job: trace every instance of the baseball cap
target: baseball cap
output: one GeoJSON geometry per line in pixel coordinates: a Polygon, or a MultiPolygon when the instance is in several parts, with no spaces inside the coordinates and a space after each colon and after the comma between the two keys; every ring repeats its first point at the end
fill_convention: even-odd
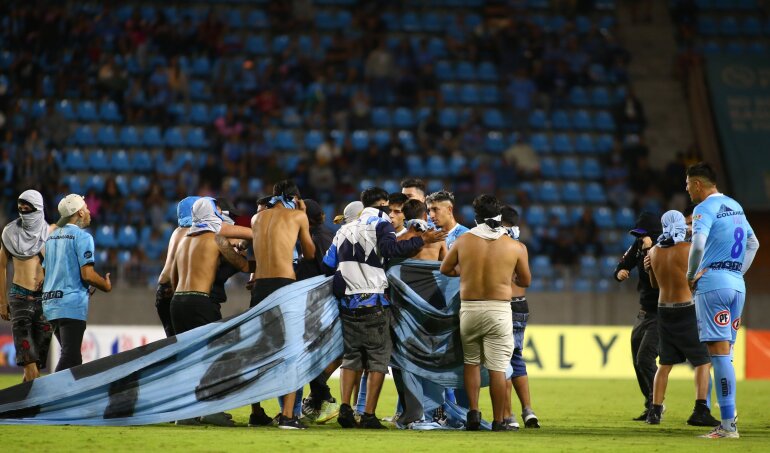
{"type": "Polygon", "coordinates": [[[334,221],[335,224],[345,224],[357,219],[363,210],[364,206],[362,202],[358,201],[353,201],[346,206],[344,210],[342,215],[335,216],[334,221]]]}
{"type": "Polygon", "coordinates": [[[630,230],[629,233],[634,236],[640,237],[648,235],[654,235],[654,233],[661,231],[662,227],[658,216],[649,212],[643,211],[637,219],[634,229],[630,230]]]}
{"type": "Polygon", "coordinates": [[[84,200],[84,197],[78,194],[69,194],[60,201],[58,205],[58,210],[61,217],[64,218],[69,217],[76,213],[83,208],[86,204],[84,200]]]}

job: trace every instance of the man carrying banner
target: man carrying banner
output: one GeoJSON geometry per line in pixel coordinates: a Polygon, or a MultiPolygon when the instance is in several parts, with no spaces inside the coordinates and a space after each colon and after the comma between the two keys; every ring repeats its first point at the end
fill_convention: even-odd
{"type": "Polygon", "coordinates": [[[496,431],[507,431],[513,429],[504,423],[504,412],[506,393],[506,381],[505,372],[513,355],[514,343],[511,321],[511,280],[524,289],[529,286],[531,276],[523,258],[521,247],[506,234],[506,229],[502,227],[499,202],[494,196],[485,194],[475,198],[473,205],[477,226],[468,234],[458,238],[441,265],[441,272],[447,276],[460,276],[460,295],[461,299],[460,328],[464,359],[464,382],[470,405],[465,428],[471,431],[480,430],[481,414],[479,410],[480,366],[482,360],[489,371],[490,387],[494,416],[492,429],[496,431]]]}
{"type": "Polygon", "coordinates": [[[43,195],[34,190],[27,190],[20,195],[17,202],[19,218],[8,224],[3,230],[0,245],[0,318],[11,321],[16,358],[16,364],[24,368],[23,381],[28,382],[39,377],[39,370],[45,368],[53,329],[43,314],[42,300],[43,270],[42,265],[45,242],[49,235],[49,226],[44,219],[43,195]],[[9,291],[6,296],[6,270],[9,257],[13,267],[13,280],[9,291]]]}
{"type": "Polygon", "coordinates": [[[90,212],[83,197],[76,194],[69,194],[59,202],[58,209],[61,217],[57,224],[58,228],[53,231],[46,242],[46,254],[43,266],[45,274],[43,288],[43,309],[45,317],[54,327],[54,333],[61,346],[61,355],[56,368],[56,372],[82,364],[81,345],[86,326],[90,294],[88,289],[89,285],[108,293],[112,288],[108,272],[103,278],[94,269],[94,239],[85,229],[90,225],[91,219],[90,212]]]}
{"type": "Polygon", "coordinates": [[[678,211],[672,210],[665,213],[661,218],[663,233],[657,240],[657,244],[651,248],[648,254],[650,266],[649,273],[652,286],[660,289],[658,308],[659,354],[659,367],[654,380],[652,405],[646,419],[647,424],[660,424],[663,411],[663,405],[669,374],[674,365],[688,361],[695,369],[696,400],[693,412],[686,423],[697,426],[718,426],[719,421],[712,417],[707,402],[710,391],[710,359],[706,346],[698,340],[698,335],[695,308],[686,278],[687,263],[690,245],[686,240],[687,228],[685,217],[678,211]]]}
{"type": "MultiPolygon", "coordinates": [[[[511,365],[514,370],[510,380],[506,382],[506,401],[505,418],[506,424],[514,428],[519,427],[511,408],[511,391],[515,390],[522,407],[522,419],[526,428],[540,428],[539,421],[531,407],[531,403],[526,364],[522,355],[524,344],[524,335],[529,317],[529,311],[525,288],[521,288],[512,282],[511,287],[512,293],[511,306],[513,321],[514,351],[511,360],[511,365]]],[[[510,237],[515,240],[520,247],[522,252],[521,262],[529,268],[527,247],[519,241],[518,212],[510,206],[502,206],[501,211],[502,226],[506,228],[510,237]]]]}
{"type": "Polygon", "coordinates": [[[430,231],[406,241],[396,241],[396,235],[388,215],[388,193],[380,188],[374,187],[362,191],[361,201],[365,207],[358,219],[342,227],[337,233],[324,259],[325,265],[334,270],[334,292],[340,301],[340,314],[342,322],[344,347],[341,382],[341,404],[338,423],[345,428],[352,428],[356,426],[353,410],[350,405],[354,385],[359,379],[364,369],[369,371],[367,386],[365,410],[359,424],[364,429],[384,429],[375,415],[377,402],[390,359],[391,348],[389,302],[385,294],[388,284],[384,269],[386,259],[410,256],[426,244],[444,240],[445,233],[430,231]]]}
{"type": "MultiPolygon", "coordinates": [[[[252,224],[253,249],[256,262],[250,306],[254,307],[274,292],[295,282],[296,278],[294,266],[295,259],[314,260],[316,250],[311,235],[305,204],[301,198],[296,184],[290,180],[283,180],[274,185],[272,198],[269,203],[269,208],[261,211],[254,217],[252,224]],[[300,244],[302,253],[301,258],[295,249],[298,240],[300,244]]],[[[279,429],[305,429],[294,412],[296,397],[295,391],[283,397],[283,408],[278,421],[279,429]]],[[[249,426],[263,426],[272,423],[272,419],[266,415],[260,404],[252,404],[249,426]]]]}

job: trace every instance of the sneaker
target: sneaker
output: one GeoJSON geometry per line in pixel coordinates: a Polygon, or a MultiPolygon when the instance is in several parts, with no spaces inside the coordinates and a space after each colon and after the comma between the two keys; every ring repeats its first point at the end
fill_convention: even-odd
{"type": "Polygon", "coordinates": [[[492,426],[492,431],[517,431],[518,429],[519,428],[514,428],[505,423],[505,421],[501,422],[493,421],[492,426]]]}
{"type": "Polygon", "coordinates": [[[658,408],[654,406],[649,411],[646,420],[645,420],[647,424],[655,425],[659,425],[661,421],[662,417],[662,407],[658,408]]]}
{"type": "Polygon", "coordinates": [[[466,431],[477,431],[480,429],[481,421],[481,412],[476,410],[469,410],[467,414],[466,421],[466,431]]]}
{"type": "Polygon", "coordinates": [[[530,409],[529,409],[522,412],[521,416],[524,423],[525,428],[530,428],[539,429],[540,427],[538,418],[534,412],[530,409]]]}
{"type": "Polygon", "coordinates": [[[646,421],[649,411],[649,409],[646,409],[641,415],[637,417],[632,419],[634,421],[646,421]]]}
{"type": "Polygon", "coordinates": [[[441,420],[445,418],[445,415],[443,406],[439,406],[434,410],[433,417],[433,421],[437,421],[441,420]]]}
{"type": "Polygon", "coordinates": [[[213,414],[201,417],[200,419],[201,423],[206,424],[225,427],[234,427],[235,425],[231,418],[228,418],[226,414],[222,412],[213,414]]]}
{"type": "Polygon", "coordinates": [[[306,419],[310,421],[316,421],[318,417],[320,411],[314,408],[314,400],[310,398],[306,398],[302,400],[301,413],[301,418],[306,419]]]}
{"type": "Polygon", "coordinates": [[[740,438],[739,434],[737,430],[733,431],[728,431],[723,428],[720,422],[720,425],[716,427],[710,432],[706,434],[697,437],[704,438],[716,439],[723,438],[740,438]]]}
{"type": "Polygon", "coordinates": [[[504,419],[504,423],[509,426],[518,430],[520,427],[519,423],[516,420],[515,416],[511,414],[511,416],[504,419]]]}
{"type": "Polygon", "coordinates": [[[693,426],[701,426],[716,427],[720,425],[720,421],[713,417],[710,411],[707,406],[696,405],[691,416],[687,419],[687,424],[693,426]]]}
{"type": "Polygon", "coordinates": [[[176,421],[175,424],[179,426],[201,426],[202,424],[199,419],[200,418],[196,417],[195,418],[185,419],[176,421]]]}
{"type": "Polygon", "coordinates": [[[273,419],[266,415],[264,409],[260,409],[260,413],[254,414],[255,413],[250,414],[248,426],[251,427],[264,426],[268,426],[273,423],[273,419]]]}
{"type": "Polygon", "coordinates": [[[344,428],[355,428],[357,424],[355,418],[353,410],[350,405],[346,404],[342,404],[339,409],[339,413],[337,419],[338,423],[344,428]]]}
{"type": "Polygon", "coordinates": [[[383,418],[382,421],[389,422],[395,424],[397,424],[398,420],[401,415],[400,413],[396,413],[392,416],[383,418]]]}
{"type": "Polygon", "coordinates": [[[368,414],[364,413],[361,418],[359,428],[366,429],[388,429],[383,425],[382,425],[378,419],[375,414],[368,414]]]}
{"type": "Polygon", "coordinates": [[[332,419],[338,416],[340,409],[340,405],[335,402],[337,401],[333,398],[330,400],[323,401],[321,408],[318,412],[316,417],[315,422],[319,424],[323,424],[332,419]]]}
{"type": "Polygon", "coordinates": [[[308,428],[300,422],[298,417],[296,416],[290,418],[280,415],[279,418],[278,427],[279,429],[296,430],[303,430],[308,428]]]}

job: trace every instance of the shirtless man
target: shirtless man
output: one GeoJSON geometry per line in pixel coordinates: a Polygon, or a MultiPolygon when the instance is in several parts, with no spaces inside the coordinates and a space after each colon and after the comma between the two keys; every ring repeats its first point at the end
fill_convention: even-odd
{"type": "Polygon", "coordinates": [[[696,426],[717,426],[721,423],[711,415],[707,400],[710,389],[710,357],[706,345],[699,341],[695,307],[686,277],[690,247],[690,243],[685,241],[688,229],[685,218],[680,212],[673,210],[665,213],[662,218],[663,233],[658,239],[657,245],[651,248],[648,254],[650,267],[649,273],[652,287],[660,289],[658,308],[659,354],[659,366],[654,379],[652,406],[645,421],[649,424],[660,424],[669,373],[674,365],[688,360],[695,369],[696,402],[693,411],[686,423],[696,426]]]}
{"type": "Polygon", "coordinates": [[[12,331],[16,353],[16,364],[24,368],[23,380],[27,382],[39,377],[39,370],[45,368],[53,329],[43,315],[41,292],[44,276],[41,264],[43,259],[44,245],[51,229],[44,219],[43,195],[34,190],[27,190],[18,197],[17,206],[20,218],[8,224],[3,230],[0,245],[0,318],[12,321],[12,331]],[[14,269],[12,285],[6,298],[6,271],[9,257],[14,269]]]}
{"type": "MultiPolygon", "coordinates": [[[[519,426],[511,409],[511,394],[514,389],[521,404],[522,410],[521,416],[526,428],[540,428],[539,421],[531,407],[531,403],[526,365],[522,355],[524,344],[524,335],[529,317],[529,311],[525,288],[521,288],[512,282],[511,287],[512,293],[511,306],[513,321],[514,351],[511,360],[513,372],[511,379],[506,382],[506,396],[505,423],[517,430],[519,426]]],[[[518,212],[510,206],[502,206],[501,211],[501,218],[502,224],[508,231],[508,235],[517,242],[521,249],[522,253],[520,260],[528,267],[528,254],[526,246],[519,241],[518,212]]]]}
{"type": "MultiPolygon", "coordinates": [[[[178,226],[171,235],[167,249],[166,259],[162,270],[158,278],[158,284],[156,292],[156,308],[167,337],[173,336],[175,332],[172,325],[170,310],[170,306],[174,291],[171,281],[171,275],[177,248],[182,239],[186,236],[192,224],[192,208],[195,202],[202,197],[194,196],[189,196],[180,201],[177,206],[178,226]]],[[[219,234],[225,237],[247,240],[251,240],[251,229],[227,223],[223,223],[219,234]]]]}
{"type": "MultiPolygon", "coordinates": [[[[258,213],[252,223],[254,256],[256,260],[256,266],[250,306],[254,307],[275,291],[296,281],[294,266],[296,244],[299,239],[303,259],[313,260],[315,256],[315,247],[310,232],[309,221],[305,211],[305,205],[294,182],[290,180],[285,180],[275,184],[270,203],[271,207],[258,213]]],[[[305,429],[294,412],[296,394],[292,392],[283,397],[283,409],[279,419],[279,429],[305,429]]],[[[249,424],[253,426],[270,424],[272,421],[258,403],[253,405],[249,424]]]]}
{"type": "Polygon", "coordinates": [[[494,417],[492,429],[496,431],[508,431],[513,429],[504,423],[504,412],[506,393],[506,381],[505,372],[510,362],[514,348],[510,301],[512,297],[511,282],[522,288],[529,287],[531,276],[520,246],[508,236],[500,221],[500,202],[493,196],[484,194],[476,198],[473,204],[477,225],[466,235],[461,236],[450,250],[441,265],[440,271],[447,276],[460,276],[460,330],[464,359],[464,380],[470,408],[467,416],[466,430],[473,431],[480,429],[481,414],[479,410],[480,363],[483,356],[485,367],[489,370],[490,388],[494,417]]]}
{"type": "MultiPolygon", "coordinates": [[[[429,229],[427,221],[427,209],[425,203],[413,198],[404,203],[402,208],[406,229],[404,233],[398,237],[398,240],[407,240],[419,236],[425,231],[429,229]]],[[[447,250],[445,242],[439,242],[425,245],[412,259],[439,261],[443,260],[447,250]]]]}

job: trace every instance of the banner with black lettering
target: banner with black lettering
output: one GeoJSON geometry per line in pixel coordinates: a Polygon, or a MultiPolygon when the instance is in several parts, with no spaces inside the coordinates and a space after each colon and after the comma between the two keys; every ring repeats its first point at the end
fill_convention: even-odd
{"type": "Polygon", "coordinates": [[[332,295],[330,278],[316,277],[281,288],[256,307],[238,316],[202,327],[128,351],[101,359],[0,391],[0,424],[138,425],[159,423],[217,413],[286,394],[303,386],[318,375],[330,363],[342,354],[342,334],[336,299],[332,295]]]}

